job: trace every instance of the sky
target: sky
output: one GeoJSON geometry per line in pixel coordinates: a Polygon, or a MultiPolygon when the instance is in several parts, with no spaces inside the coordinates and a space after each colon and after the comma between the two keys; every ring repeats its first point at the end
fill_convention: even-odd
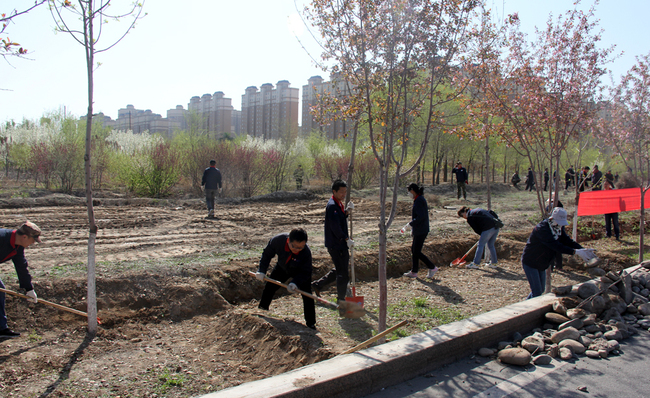
{"type": "MultiPolygon", "coordinates": [[[[236,109],[241,110],[241,96],[247,87],[288,80],[292,87],[301,89],[311,76],[319,75],[328,80],[329,74],[320,69],[314,60],[320,61],[320,47],[300,19],[298,11],[304,7],[305,0],[186,0],[182,2],[167,0],[147,0],[143,7],[147,14],[125,38],[113,48],[96,56],[96,61],[102,63],[95,71],[94,110],[116,119],[118,110],[130,104],[139,109],[147,109],[166,117],[166,111],[180,105],[186,109],[191,97],[222,91],[236,109]]],[[[78,117],[87,113],[87,87],[84,48],[67,34],[55,33],[53,19],[47,8],[42,7],[17,19],[4,34],[29,50],[28,59],[9,58],[0,60],[0,122],[25,119],[37,120],[45,114],[61,110],[78,117]]],[[[596,16],[603,31],[603,47],[616,46],[616,52],[624,52],[609,68],[616,80],[636,63],[635,56],[650,54],[650,25],[646,22],[650,11],[650,0],[603,0],[597,7],[596,16]]],[[[555,17],[574,7],[572,0],[489,0],[496,15],[503,16],[518,12],[522,29],[532,35],[535,27],[544,27],[551,12],[555,17]]],[[[99,48],[112,43],[112,34],[124,32],[124,21],[107,24],[99,48]]],[[[3,0],[0,4],[0,12],[6,13],[33,4],[33,0],[3,0]]],[[[113,4],[129,4],[130,0],[114,0],[113,4]]],[[[583,2],[581,8],[588,8],[593,2],[583,2]]]]}

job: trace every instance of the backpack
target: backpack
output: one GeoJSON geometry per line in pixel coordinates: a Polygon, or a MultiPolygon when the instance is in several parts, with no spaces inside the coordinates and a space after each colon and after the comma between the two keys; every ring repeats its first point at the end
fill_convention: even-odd
{"type": "Polygon", "coordinates": [[[504,227],[504,223],[499,219],[498,215],[495,211],[491,210],[489,210],[490,216],[491,214],[494,219],[495,228],[500,229],[504,227]]]}

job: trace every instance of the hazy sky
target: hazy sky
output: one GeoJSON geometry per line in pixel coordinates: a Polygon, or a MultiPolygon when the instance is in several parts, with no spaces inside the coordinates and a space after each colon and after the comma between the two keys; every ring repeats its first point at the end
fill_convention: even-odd
{"type": "MultiPolygon", "coordinates": [[[[246,87],[288,80],[293,87],[302,89],[310,76],[319,75],[327,79],[329,75],[317,67],[310,57],[320,59],[320,49],[300,21],[296,8],[303,9],[303,0],[194,0],[177,1],[163,0],[147,0],[144,8],[148,14],[122,42],[108,51],[97,55],[96,60],[102,64],[95,72],[95,112],[103,112],[115,120],[119,108],[132,104],[138,109],[149,109],[166,117],[166,111],[179,105],[186,108],[191,97],[221,91],[230,99],[235,109],[241,109],[241,97],[246,87]]],[[[18,19],[8,30],[9,37],[30,50],[29,60],[12,58],[7,61],[0,59],[0,122],[7,120],[38,119],[45,113],[64,108],[76,116],[85,115],[87,107],[87,91],[84,49],[67,34],[55,34],[52,17],[46,8],[42,7],[18,19]]],[[[604,0],[597,8],[597,16],[604,31],[603,46],[616,45],[617,51],[626,53],[611,66],[615,77],[622,75],[635,63],[635,56],[650,53],[650,25],[647,20],[650,10],[650,0],[604,0]]],[[[495,0],[493,4],[499,15],[518,12],[523,28],[532,34],[535,26],[543,27],[551,11],[555,16],[574,6],[572,0],[495,0]]],[[[0,13],[22,8],[34,0],[3,0],[0,4],[0,13]]],[[[122,32],[122,27],[117,23],[109,23],[105,32],[122,32]]],[[[113,0],[117,4],[131,2],[126,0],[113,0]]],[[[583,9],[593,3],[584,1],[583,9]]],[[[109,37],[98,45],[110,43],[109,37]]]]}

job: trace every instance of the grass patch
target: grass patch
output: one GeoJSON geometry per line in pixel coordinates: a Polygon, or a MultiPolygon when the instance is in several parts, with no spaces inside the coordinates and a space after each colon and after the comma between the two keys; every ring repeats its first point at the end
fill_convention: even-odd
{"type": "MultiPolygon", "coordinates": [[[[441,309],[432,306],[426,297],[416,297],[410,300],[402,300],[397,304],[388,306],[388,314],[391,319],[404,319],[409,320],[409,325],[417,328],[423,331],[445,324],[461,320],[465,318],[461,312],[453,307],[441,309]]],[[[403,337],[409,334],[404,331],[397,330],[395,334],[396,337],[403,337]]]]}

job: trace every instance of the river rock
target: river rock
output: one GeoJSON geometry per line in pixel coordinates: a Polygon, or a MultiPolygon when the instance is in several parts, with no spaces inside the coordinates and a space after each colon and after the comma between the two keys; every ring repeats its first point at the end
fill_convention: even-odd
{"type": "Polygon", "coordinates": [[[567,309],[574,308],[579,305],[582,301],[583,300],[576,296],[569,296],[567,297],[561,297],[557,299],[561,304],[567,308],[567,309]]]}
{"type": "Polygon", "coordinates": [[[550,322],[557,324],[561,324],[566,322],[570,320],[568,317],[558,314],[560,313],[553,312],[549,312],[545,314],[545,318],[550,322]]]}
{"type": "Polygon", "coordinates": [[[606,308],[606,301],[602,296],[598,295],[598,296],[593,297],[593,299],[586,303],[585,304],[583,308],[587,311],[597,315],[600,315],[606,308]]]}
{"type": "Polygon", "coordinates": [[[622,318],[619,311],[615,308],[611,308],[607,310],[602,314],[601,313],[601,318],[603,321],[616,320],[622,320],[622,318]]]}
{"type": "Polygon", "coordinates": [[[643,297],[647,297],[650,296],[650,290],[646,288],[645,288],[641,290],[639,294],[643,296],[643,297]]]}
{"type": "Polygon", "coordinates": [[[579,329],[583,327],[583,321],[579,318],[575,318],[558,326],[558,330],[562,330],[569,327],[573,327],[577,329],[579,329]]]}
{"type": "Polygon", "coordinates": [[[557,357],[559,354],[559,348],[557,344],[550,344],[552,345],[548,345],[547,355],[551,356],[553,358],[557,357]]]}
{"type": "Polygon", "coordinates": [[[523,338],[523,337],[520,332],[515,332],[512,337],[512,341],[516,343],[517,342],[521,341],[523,338]]]}
{"type": "Polygon", "coordinates": [[[561,349],[565,347],[570,348],[574,354],[582,354],[584,353],[586,349],[584,345],[577,341],[575,340],[567,339],[562,341],[558,344],[558,345],[561,349]]]}
{"type": "Polygon", "coordinates": [[[555,301],[553,304],[553,310],[554,312],[565,316],[567,311],[567,308],[560,302],[559,301],[555,301]]]}
{"type": "Polygon", "coordinates": [[[632,278],[626,271],[622,271],[622,286],[620,286],[620,295],[627,305],[632,302],[634,298],[634,294],[632,290],[632,278]]]}
{"type": "Polygon", "coordinates": [[[545,344],[542,339],[534,336],[529,336],[522,340],[521,347],[528,351],[532,354],[538,354],[544,351],[545,344]]]}
{"type": "Polygon", "coordinates": [[[637,306],[632,303],[627,306],[626,311],[627,314],[631,314],[633,315],[638,313],[638,309],[637,306]]]}
{"type": "Polygon", "coordinates": [[[568,285],[566,286],[556,287],[552,289],[552,293],[553,293],[558,296],[563,296],[568,294],[571,293],[573,287],[572,285],[568,285]]]}
{"type": "Polygon", "coordinates": [[[578,296],[583,299],[585,299],[600,292],[600,287],[596,282],[592,281],[587,281],[589,282],[582,283],[578,288],[578,296]]]}
{"type": "Polygon", "coordinates": [[[572,319],[582,318],[583,317],[587,315],[587,313],[584,309],[580,308],[573,308],[567,310],[567,318],[572,319]]]}
{"type": "Polygon", "coordinates": [[[583,327],[584,326],[594,325],[596,323],[597,319],[597,317],[595,313],[590,313],[592,314],[588,314],[586,317],[582,318],[583,323],[583,327]]]}
{"type": "Polygon", "coordinates": [[[564,347],[559,349],[559,357],[564,360],[570,360],[573,356],[571,349],[564,347]]]}
{"type": "Polygon", "coordinates": [[[586,350],[585,353],[586,356],[590,358],[596,359],[600,359],[601,357],[598,351],[590,350],[586,350]]]}
{"type": "Polygon", "coordinates": [[[552,361],[552,357],[548,355],[544,354],[536,356],[532,359],[533,364],[538,365],[549,365],[552,361]]]}
{"type": "Polygon", "coordinates": [[[497,351],[491,348],[480,348],[478,352],[478,355],[482,357],[489,357],[495,354],[496,352],[497,351]]]}
{"type": "Polygon", "coordinates": [[[650,303],[645,303],[647,304],[642,304],[637,307],[639,313],[640,313],[645,316],[650,315],[650,303]]]}
{"type": "Polygon", "coordinates": [[[497,346],[497,350],[500,351],[507,348],[512,348],[511,343],[512,342],[508,342],[502,341],[503,342],[499,342],[497,346]]]}
{"type": "Polygon", "coordinates": [[[597,338],[592,341],[592,342],[588,347],[589,350],[600,351],[598,350],[604,349],[608,350],[609,348],[608,340],[604,338],[597,338]]]}
{"type": "Polygon", "coordinates": [[[620,330],[618,329],[614,329],[610,331],[604,333],[604,337],[609,340],[615,340],[619,341],[623,339],[623,337],[620,330]]]}
{"type": "Polygon", "coordinates": [[[588,268],[587,272],[592,276],[598,277],[606,275],[606,271],[601,268],[598,267],[588,268]]]}
{"type": "Polygon", "coordinates": [[[563,329],[552,334],[550,338],[552,342],[557,343],[563,340],[568,339],[576,340],[581,336],[580,332],[576,328],[572,327],[567,328],[563,329]]]}
{"type": "Polygon", "coordinates": [[[607,340],[607,351],[610,352],[615,351],[613,350],[618,350],[620,346],[619,342],[616,340],[607,340]]]}
{"type": "Polygon", "coordinates": [[[585,336],[581,336],[578,341],[584,346],[586,347],[590,346],[593,341],[592,338],[585,336]]]}
{"type": "Polygon", "coordinates": [[[510,348],[499,351],[498,358],[501,362],[514,365],[524,366],[529,364],[532,358],[530,352],[522,348],[510,348]]]}

